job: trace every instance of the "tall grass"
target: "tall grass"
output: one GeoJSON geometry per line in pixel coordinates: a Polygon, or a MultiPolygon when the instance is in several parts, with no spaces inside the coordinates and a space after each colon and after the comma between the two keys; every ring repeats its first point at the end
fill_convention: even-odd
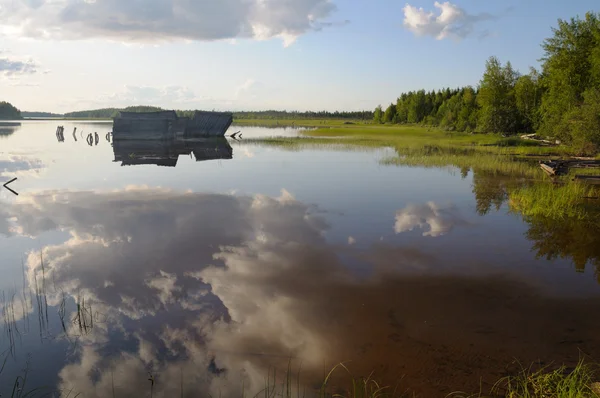
{"type": "Polygon", "coordinates": [[[497,382],[492,391],[493,393],[500,394],[510,398],[532,398],[536,397],[569,398],[593,398],[600,397],[597,387],[597,369],[581,360],[573,370],[569,370],[564,366],[559,367],[558,369],[552,370],[545,368],[534,370],[530,367],[522,370],[518,375],[504,378],[497,382]]]}
{"type": "Polygon", "coordinates": [[[441,168],[451,166],[459,168],[468,168],[472,169],[476,172],[484,172],[489,175],[502,175],[533,179],[541,177],[540,170],[534,162],[515,159],[499,153],[491,153],[471,148],[466,148],[444,147],[436,145],[428,145],[420,148],[411,148],[398,150],[399,156],[384,160],[384,164],[393,164],[414,167],[434,167],[441,168]]]}
{"type": "Polygon", "coordinates": [[[553,370],[548,367],[535,370],[533,365],[522,369],[518,374],[502,378],[495,383],[489,393],[480,392],[475,394],[470,394],[462,392],[449,393],[448,398],[489,398],[494,397],[517,398],[600,398],[600,388],[598,368],[581,359],[575,368],[570,370],[565,365],[553,370]]]}
{"type": "Polygon", "coordinates": [[[586,220],[599,215],[596,200],[586,198],[596,198],[600,193],[598,189],[584,183],[573,181],[564,184],[540,183],[525,187],[518,188],[509,193],[509,205],[511,209],[519,212],[525,216],[537,216],[549,218],[570,218],[580,220],[586,220]]]}

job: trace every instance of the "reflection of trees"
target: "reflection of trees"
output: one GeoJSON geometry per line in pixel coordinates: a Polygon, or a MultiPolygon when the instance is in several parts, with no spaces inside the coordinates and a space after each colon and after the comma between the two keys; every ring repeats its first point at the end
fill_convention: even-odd
{"type": "Polygon", "coordinates": [[[553,219],[538,217],[525,217],[530,227],[526,234],[527,238],[533,242],[533,247],[538,258],[544,257],[549,260],[559,258],[571,258],[578,272],[583,272],[588,263],[593,264],[600,283],[600,221],[590,222],[573,219],[553,219]]]}
{"type": "Polygon", "coordinates": [[[506,179],[500,176],[479,172],[473,172],[473,189],[472,191],[475,195],[477,212],[481,215],[487,214],[493,206],[498,211],[508,197],[506,187],[506,179]]]}
{"type": "Polygon", "coordinates": [[[8,136],[12,134],[20,128],[21,124],[22,123],[16,122],[0,122],[0,137],[3,136],[8,136]]]}

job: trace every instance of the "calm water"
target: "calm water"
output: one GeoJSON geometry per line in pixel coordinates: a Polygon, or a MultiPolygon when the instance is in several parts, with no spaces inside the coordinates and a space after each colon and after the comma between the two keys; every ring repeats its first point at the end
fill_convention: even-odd
{"type": "Polygon", "coordinates": [[[381,165],[381,160],[394,154],[391,150],[346,151],[331,149],[293,151],[243,143],[246,138],[298,134],[298,130],[232,126],[230,132],[242,130],[242,140],[210,144],[199,142],[165,146],[145,144],[114,147],[105,137],[113,125],[99,122],[30,121],[0,127],[0,185],[17,176],[11,186],[20,196],[0,190],[0,283],[3,326],[0,355],[0,394],[10,396],[17,376],[27,377],[25,390],[41,387],[57,396],[104,397],[115,396],[239,396],[242,386],[251,396],[263,388],[269,372],[282,376],[290,361],[295,373],[301,363],[300,386],[310,391],[333,365],[344,360],[355,375],[365,375],[374,370],[377,377],[426,396],[440,396],[456,390],[479,391],[506,374],[515,358],[526,364],[536,360],[574,363],[582,352],[600,358],[600,290],[594,270],[600,259],[598,235],[577,240],[572,226],[558,225],[509,213],[501,181],[465,170],[413,168],[381,165]],[[64,143],[55,136],[56,125],[65,125],[64,143]],[[86,135],[97,131],[99,142],[88,145],[86,135]]]}

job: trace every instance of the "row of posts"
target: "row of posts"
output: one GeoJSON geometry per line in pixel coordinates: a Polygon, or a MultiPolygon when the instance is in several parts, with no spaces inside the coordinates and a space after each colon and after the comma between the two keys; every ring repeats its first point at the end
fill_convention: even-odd
{"type": "MultiPolygon", "coordinates": [[[[100,139],[98,133],[94,132],[93,134],[89,133],[86,138],[86,142],[91,146],[98,145],[100,139]]],[[[56,130],[56,135],[59,142],[64,142],[64,126],[58,126],[56,130]]],[[[111,142],[111,132],[105,134],[105,138],[107,142],[111,142]]],[[[77,131],[77,127],[74,127],[73,133],[73,137],[76,142],[78,141],[76,133],[77,131]]]]}

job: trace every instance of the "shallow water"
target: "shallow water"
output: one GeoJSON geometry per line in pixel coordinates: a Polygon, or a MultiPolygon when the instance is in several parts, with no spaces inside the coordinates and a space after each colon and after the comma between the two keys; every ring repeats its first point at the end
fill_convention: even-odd
{"type": "Polygon", "coordinates": [[[242,140],[210,144],[114,146],[106,137],[112,126],[104,122],[25,121],[18,125],[0,125],[0,185],[16,177],[10,186],[20,194],[0,190],[0,264],[4,334],[0,348],[0,366],[7,357],[0,379],[0,394],[10,396],[16,377],[27,375],[25,390],[37,388],[90,397],[114,396],[184,396],[239,396],[242,386],[252,396],[264,387],[267,375],[282,377],[290,362],[294,373],[302,363],[298,385],[310,391],[330,368],[343,360],[356,376],[375,372],[375,377],[425,396],[439,396],[456,390],[479,391],[506,374],[515,358],[526,364],[536,360],[575,363],[581,352],[600,358],[600,290],[595,273],[599,260],[600,237],[576,238],[577,225],[525,219],[508,211],[501,179],[452,169],[385,166],[379,161],[394,154],[392,150],[344,151],[335,147],[296,151],[244,143],[243,139],[298,134],[298,130],[232,126],[229,132],[242,131],[242,140]],[[64,143],[56,139],[56,124],[65,125],[64,143]],[[87,144],[86,135],[98,132],[98,143],[87,144]]]}

